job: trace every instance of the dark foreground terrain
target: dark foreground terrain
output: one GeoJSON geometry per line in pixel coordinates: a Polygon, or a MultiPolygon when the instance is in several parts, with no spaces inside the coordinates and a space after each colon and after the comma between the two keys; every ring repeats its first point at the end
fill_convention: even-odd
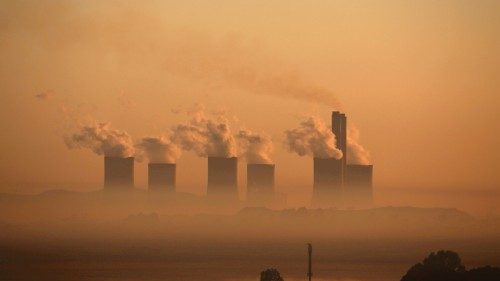
{"type": "Polygon", "coordinates": [[[305,280],[307,271],[307,243],[313,243],[313,266],[314,280],[377,281],[400,280],[409,268],[432,252],[443,249],[450,249],[459,253],[467,269],[487,265],[500,266],[500,225],[497,218],[480,219],[454,209],[398,207],[389,207],[363,210],[305,209],[272,210],[256,208],[246,208],[232,212],[226,210],[218,212],[210,205],[206,209],[187,212],[181,209],[198,202],[185,197],[166,200],[153,200],[142,193],[129,198],[110,198],[101,194],[77,194],[57,192],[40,196],[0,196],[0,280],[101,281],[184,280],[188,281],[225,280],[258,280],[260,272],[267,268],[278,268],[285,280],[305,280]]]}

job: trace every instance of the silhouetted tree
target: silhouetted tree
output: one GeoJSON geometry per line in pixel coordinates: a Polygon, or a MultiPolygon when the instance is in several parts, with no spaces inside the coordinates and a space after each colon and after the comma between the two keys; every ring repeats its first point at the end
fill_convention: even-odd
{"type": "Polygon", "coordinates": [[[500,280],[500,268],[496,267],[486,266],[484,267],[483,267],[472,269],[466,272],[466,279],[464,280],[471,281],[496,281],[500,280]]]}
{"type": "Polygon", "coordinates": [[[264,270],[266,271],[261,272],[261,276],[260,281],[284,281],[280,274],[276,269],[272,268],[268,269],[264,270]]]}
{"type": "Polygon", "coordinates": [[[436,253],[432,253],[420,263],[417,264],[410,268],[401,281],[491,281],[500,280],[500,268],[489,267],[489,266],[466,271],[458,254],[451,251],[439,251],[436,253]]]}

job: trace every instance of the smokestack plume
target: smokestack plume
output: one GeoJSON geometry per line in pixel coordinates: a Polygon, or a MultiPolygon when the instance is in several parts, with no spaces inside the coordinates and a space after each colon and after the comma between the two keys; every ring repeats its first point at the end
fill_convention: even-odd
{"type": "Polygon", "coordinates": [[[199,157],[235,157],[237,152],[235,139],[231,132],[228,120],[222,116],[212,119],[207,118],[202,110],[195,112],[193,118],[184,124],[180,124],[172,128],[172,134],[171,138],[172,142],[179,145],[183,150],[190,151],[194,151],[199,157]]]}
{"type": "Polygon", "coordinates": [[[132,139],[128,133],[114,129],[112,129],[110,123],[93,123],[95,124],[79,126],[77,132],[65,137],[65,142],[68,148],[73,149],[87,148],[99,155],[104,155],[108,157],[119,157],[124,158],[133,156],[135,151],[133,145],[132,139]]]}
{"type": "Polygon", "coordinates": [[[341,159],[343,154],[336,146],[336,138],[331,129],[326,126],[322,120],[316,117],[310,117],[299,124],[301,125],[297,128],[285,131],[285,145],[290,152],[294,152],[301,156],[307,155],[316,158],[328,158],[341,159]]]}
{"type": "Polygon", "coordinates": [[[150,190],[167,191],[175,191],[176,183],[176,164],[168,163],[148,163],[148,185],[150,190]]]}
{"type": "Polygon", "coordinates": [[[270,154],[273,152],[273,144],[271,139],[269,136],[263,135],[246,130],[240,130],[237,135],[237,139],[239,140],[240,148],[243,156],[249,164],[268,164],[272,163],[270,154]]]}
{"type": "Polygon", "coordinates": [[[347,163],[350,164],[366,165],[370,164],[370,154],[359,142],[359,138],[360,134],[358,129],[354,127],[348,127],[347,138],[347,163]]]}
{"type": "Polygon", "coordinates": [[[136,145],[137,153],[141,159],[144,153],[148,159],[150,163],[176,163],[181,154],[180,148],[175,144],[171,142],[168,138],[162,137],[143,137],[136,145]]]}
{"type": "Polygon", "coordinates": [[[104,156],[104,185],[105,189],[110,189],[115,190],[118,188],[132,188],[134,185],[134,157],[121,158],[123,157],[114,157],[104,156]]]}

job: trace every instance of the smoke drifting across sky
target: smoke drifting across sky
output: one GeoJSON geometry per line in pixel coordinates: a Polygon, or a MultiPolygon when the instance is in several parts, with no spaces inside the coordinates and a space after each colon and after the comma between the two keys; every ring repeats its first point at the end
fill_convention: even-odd
{"type": "Polygon", "coordinates": [[[322,104],[332,107],[338,107],[340,103],[331,89],[306,77],[298,68],[261,51],[258,45],[237,35],[231,34],[219,37],[209,36],[203,32],[184,28],[176,29],[165,23],[156,10],[143,11],[148,5],[136,5],[132,3],[122,3],[118,5],[105,2],[94,3],[82,11],[81,7],[67,2],[30,3],[30,9],[26,9],[23,3],[11,2],[8,6],[9,15],[3,29],[12,32],[26,32],[28,37],[42,48],[51,49],[79,45],[91,50],[97,49],[104,53],[113,54],[114,60],[124,66],[139,65],[144,68],[200,81],[219,87],[240,89],[252,94],[263,94],[295,99],[322,104]],[[126,37],[116,30],[126,31],[126,37]],[[58,29],[51,29],[51,25],[56,25],[58,29]]]}
{"type": "Polygon", "coordinates": [[[172,131],[171,140],[182,148],[183,150],[195,152],[199,157],[208,157],[212,156],[221,157],[232,157],[237,156],[237,143],[231,131],[228,120],[222,115],[217,116],[213,118],[208,118],[202,109],[200,109],[190,114],[193,117],[187,122],[172,127],[172,131]]]}
{"type": "Polygon", "coordinates": [[[103,155],[113,157],[129,157],[133,156],[135,152],[132,139],[128,133],[121,131],[112,128],[110,123],[98,123],[96,122],[89,125],[82,125],[77,127],[77,131],[65,137],[65,142],[68,148],[73,149],[87,148],[99,155],[103,155]]]}
{"type": "MultiPolygon", "coordinates": [[[[78,7],[66,3],[45,8],[57,13],[51,17],[56,21],[59,12],[65,18],[76,19],[66,23],[64,31],[78,31],[79,37],[69,36],[62,37],[57,34],[51,34],[59,40],[58,45],[70,46],[75,43],[84,44],[89,48],[97,48],[114,54],[116,61],[125,66],[140,65],[144,68],[157,70],[164,73],[197,81],[220,88],[239,89],[247,93],[269,95],[290,99],[300,100],[327,106],[332,109],[337,109],[341,106],[334,92],[327,86],[319,84],[305,76],[300,70],[286,62],[278,59],[238,35],[230,35],[219,37],[208,36],[202,32],[188,29],[176,30],[165,25],[161,19],[145,15],[128,5],[111,6],[103,2],[96,6],[105,13],[95,15],[91,18],[86,14],[79,11],[78,7]],[[120,26],[128,32],[126,37],[116,35],[116,26],[120,26]],[[130,42],[127,38],[135,38],[135,42],[130,42]],[[113,17],[113,25],[108,19],[113,17]]],[[[195,151],[199,156],[216,155],[225,156],[236,155],[234,138],[229,136],[227,123],[203,118],[194,118],[189,123],[177,126],[176,140],[181,142],[183,149],[195,151]]],[[[48,20],[43,16],[31,14],[13,4],[13,9],[19,13],[18,17],[9,19],[15,22],[25,18],[24,29],[32,25],[36,27],[41,20],[48,20]]],[[[53,42],[34,34],[32,38],[48,48],[52,47],[53,42]]],[[[120,102],[129,105],[129,101],[122,98],[120,102]]],[[[254,156],[247,155],[250,160],[254,156]]],[[[363,149],[357,144],[358,150],[363,149]]]]}
{"type": "Polygon", "coordinates": [[[347,160],[348,164],[355,164],[368,165],[370,162],[370,154],[363,146],[359,144],[359,136],[360,134],[358,129],[353,126],[349,126],[347,132],[347,160]]]}
{"type": "Polygon", "coordinates": [[[300,156],[306,156],[306,155],[319,158],[333,158],[340,159],[342,156],[342,152],[336,146],[336,138],[332,131],[322,120],[317,117],[312,116],[301,122],[297,128],[288,130],[285,131],[285,147],[291,152],[297,153],[300,156]]]}
{"type": "Polygon", "coordinates": [[[168,138],[162,136],[160,137],[151,136],[149,137],[144,137],[136,144],[137,152],[136,152],[139,159],[145,154],[148,159],[150,163],[175,163],[181,155],[181,151],[179,147],[175,144],[171,142],[168,138]]]}
{"type": "Polygon", "coordinates": [[[273,149],[273,144],[271,138],[268,136],[263,134],[259,134],[251,131],[242,129],[238,132],[237,136],[243,156],[249,164],[268,164],[272,163],[271,156],[273,149]]]}

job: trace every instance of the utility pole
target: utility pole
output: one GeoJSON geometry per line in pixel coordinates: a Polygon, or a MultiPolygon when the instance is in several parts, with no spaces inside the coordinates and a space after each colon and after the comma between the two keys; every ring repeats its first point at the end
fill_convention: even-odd
{"type": "Polygon", "coordinates": [[[313,280],[312,279],[312,246],[309,242],[308,244],[308,256],[309,254],[308,263],[308,277],[309,281],[313,280]]]}

